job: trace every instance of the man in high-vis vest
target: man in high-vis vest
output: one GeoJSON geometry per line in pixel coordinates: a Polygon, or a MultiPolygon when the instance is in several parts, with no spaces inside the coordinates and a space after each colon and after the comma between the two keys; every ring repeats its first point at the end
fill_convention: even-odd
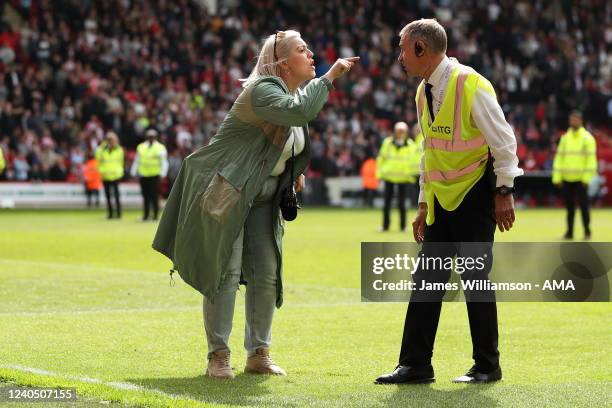
{"type": "Polygon", "coordinates": [[[160,178],[166,177],[168,169],[167,151],[165,146],[156,140],[158,135],[156,130],[151,128],[147,130],[145,134],[146,140],[137,146],[137,153],[131,169],[131,174],[134,178],[138,174],[144,206],[144,211],[142,220],[145,221],[149,219],[150,210],[152,210],[152,219],[157,221],[159,209],[159,192],[160,178]]]}
{"type": "MultiPolygon", "coordinates": [[[[514,177],[522,174],[516,154],[516,139],[505,118],[490,82],[475,71],[446,56],[447,38],[444,28],[434,19],[422,19],[409,24],[400,31],[400,54],[398,60],[408,75],[422,78],[416,97],[418,118],[424,137],[424,153],[421,165],[421,189],[417,214],[413,224],[413,234],[416,241],[423,244],[420,256],[424,260],[412,275],[416,289],[412,291],[406,317],[398,367],[391,373],[377,377],[376,383],[388,384],[433,382],[435,378],[431,362],[444,290],[422,288],[423,283],[435,283],[443,287],[454,271],[446,266],[423,267],[432,260],[459,257],[483,257],[482,268],[472,267],[460,274],[462,280],[486,280],[492,264],[492,245],[496,224],[502,232],[510,230],[515,219],[512,191],[514,177]]],[[[475,365],[463,375],[452,381],[467,383],[499,381],[502,376],[499,360],[497,314],[494,291],[465,291],[475,365]]]]}
{"type": "Polygon", "coordinates": [[[408,183],[414,183],[415,177],[410,171],[410,158],[413,152],[413,142],[408,136],[408,125],[404,122],[397,122],[394,127],[394,135],[385,138],[380,149],[376,162],[376,178],[384,181],[384,191],[383,224],[381,230],[383,232],[389,230],[391,205],[395,189],[398,191],[398,206],[400,214],[400,230],[405,232],[406,226],[406,213],[405,202],[408,183]]]}
{"type": "Polygon", "coordinates": [[[424,137],[419,125],[418,121],[412,126],[411,133],[412,139],[414,143],[412,144],[413,148],[413,153],[410,155],[409,162],[410,173],[415,179],[414,183],[410,186],[410,190],[408,195],[412,203],[416,206],[418,202],[418,198],[420,190],[420,185],[419,181],[420,173],[420,165],[424,149],[423,144],[424,137]]]}
{"type": "Polygon", "coordinates": [[[122,212],[119,188],[119,183],[123,177],[125,168],[124,157],[124,149],[120,146],[118,136],[112,131],[107,133],[105,139],[96,150],[95,156],[102,179],[107,203],[107,219],[120,219],[122,212]],[[113,200],[115,204],[113,209],[113,200]]]}
{"type": "Polygon", "coordinates": [[[580,205],[584,230],[584,236],[587,240],[591,238],[589,206],[587,188],[597,173],[596,139],[583,127],[581,112],[575,111],[570,114],[569,122],[570,128],[560,139],[553,163],[553,171],[552,182],[556,185],[561,185],[567,212],[567,228],[564,239],[573,239],[573,233],[576,197],[580,205]]]}
{"type": "Polygon", "coordinates": [[[4,157],[3,151],[1,145],[0,148],[0,176],[4,171],[4,170],[6,167],[6,161],[4,157]]]}

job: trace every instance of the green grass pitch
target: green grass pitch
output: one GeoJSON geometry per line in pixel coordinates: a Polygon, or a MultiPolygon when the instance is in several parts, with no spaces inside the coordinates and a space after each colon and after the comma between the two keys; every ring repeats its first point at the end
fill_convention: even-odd
{"type": "MultiPolygon", "coordinates": [[[[504,380],[493,385],[467,386],[449,382],[471,366],[471,347],[465,304],[449,303],[443,307],[434,360],[437,383],[423,386],[374,386],[373,378],[394,368],[399,350],[406,304],[361,304],[359,286],[360,241],[408,241],[408,234],[376,232],[381,218],[379,211],[316,209],[303,209],[297,221],[287,225],[285,239],[285,304],[274,316],[272,356],[290,375],[280,378],[243,374],[244,292],[239,293],[232,337],[232,365],[238,374],[234,382],[204,378],[206,352],[199,294],[177,278],[175,287],[169,286],[169,261],[149,248],[156,224],[138,222],[139,212],[127,212],[122,221],[106,221],[102,211],[0,211],[0,381],[32,386],[75,386],[84,406],[110,400],[114,406],[179,407],[213,406],[362,407],[430,406],[434,407],[545,406],[597,407],[612,406],[612,306],[608,303],[499,303],[500,347],[504,380]]],[[[564,213],[560,210],[518,210],[514,231],[496,234],[497,241],[556,241],[564,231],[564,213]]],[[[612,241],[612,210],[593,210],[593,240],[612,241]]],[[[582,234],[577,213],[577,237],[582,234]]]]}

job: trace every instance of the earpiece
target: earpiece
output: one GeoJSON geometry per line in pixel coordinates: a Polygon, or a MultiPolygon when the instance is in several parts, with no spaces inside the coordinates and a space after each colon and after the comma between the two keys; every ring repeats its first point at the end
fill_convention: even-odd
{"type": "Polygon", "coordinates": [[[415,43],[415,54],[417,57],[421,57],[424,53],[424,50],[422,45],[419,40],[416,42],[415,43]]]}

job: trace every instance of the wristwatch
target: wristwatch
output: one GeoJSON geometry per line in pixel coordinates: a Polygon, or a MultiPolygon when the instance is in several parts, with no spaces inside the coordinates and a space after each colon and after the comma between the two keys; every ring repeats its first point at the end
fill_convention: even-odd
{"type": "Polygon", "coordinates": [[[496,188],[496,193],[502,196],[506,196],[511,194],[515,192],[515,191],[514,187],[501,186],[496,188]]]}

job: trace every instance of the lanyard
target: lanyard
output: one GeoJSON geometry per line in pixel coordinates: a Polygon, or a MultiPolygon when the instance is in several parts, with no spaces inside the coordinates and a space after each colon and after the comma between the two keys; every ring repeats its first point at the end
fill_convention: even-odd
{"type": "MultiPolygon", "coordinates": [[[[439,101],[438,105],[441,106],[442,102],[443,104],[445,94],[448,87],[449,77],[450,77],[451,69],[453,68],[453,64],[449,63],[444,71],[440,80],[439,83],[441,90],[439,94],[439,98],[437,98],[439,101]]],[[[435,112],[436,109],[432,106],[432,109],[434,109],[434,113],[436,117],[439,112],[439,107],[437,108],[438,112],[435,112]]],[[[436,102],[438,102],[437,99],[436,102]]]]}

